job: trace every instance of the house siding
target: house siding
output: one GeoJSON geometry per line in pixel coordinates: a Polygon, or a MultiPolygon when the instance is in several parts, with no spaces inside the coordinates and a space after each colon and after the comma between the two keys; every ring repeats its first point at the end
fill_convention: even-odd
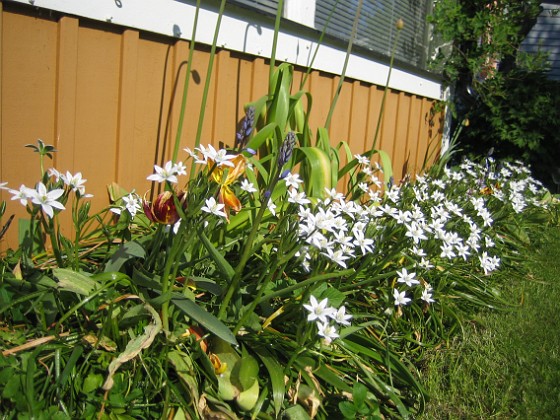
{"type": "MultiPolygon", "coordinates": [[[[9,188],[18,189],[21,183],[32,187],[39,177],[38,158],[26,145],[39,139],[58,148],[51,165],[61,171],[82,172],[88,193],[93,194],[92,211],[100,210],[109,204],[106,187],[113,182],[142,195],[151,187],[145,177],[152,172],[153,165],[169,159],[176,136],[185,66],[190,42],[12,3],[0,3],[0,124],[0,181],[8,182],[9,188]]],[[[202,144],[232,143],[239,122],[244,114],[244,105],[265,95],[268,84],[268,63],[266,59],[219,48],[216,56],[202,132],[202,144]]],[[[396,182],[406,174],[421,170],[428,145],[437,148],[440,141],[441,115],[432,113],[437,100],[391,89],[388,94],[377,147],[392,155],[396,182]]],[[[384,88],[362,81],[346,79],[330,128],[331,142],[347,141],[353,153],[361,153],[371,147],[384,88]]],[[[181,147],[194,147],[203,89],[210,55],[208,47],[199,46],[194,53],[184,129],[181,136],[181,147]]],[[[304,88],[313,96],[310,124],[313,131],[324,124],[339,77],[313,70],[304,88]]],[[[25,210],[6,190],[0,190],[0,199],[8,203],[6,215],[16,214],[16,219],[27,217],[25,210]]],[[[17,246],[17,227],[15,222],[0,244],[1,249],[17,246]]],[[[296,66],[294,78],[298,85],[306,70],[296,66]]],[[[71,229],[67,219],[62,226],[67,235],[71,229]]]]}
{"type": "Polygon", "coordinates": [[[549,74],[549,78],[555,80],[560,80],[560,2],[543,2],[541,5],[543,9],[541,13],[538,17],[537,21],[521,45],[521,50],[527,52],[533,53],[544,52],[548,53],[548,60],[551,68],[549,74]]]}

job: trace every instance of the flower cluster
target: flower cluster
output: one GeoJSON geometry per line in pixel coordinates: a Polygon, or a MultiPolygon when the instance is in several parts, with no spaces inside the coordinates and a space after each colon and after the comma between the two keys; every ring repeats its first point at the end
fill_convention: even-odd
{"type": "Polygon", "coordinates": [[[467,160],[455,169],[445,168],[445,177],[434,179],[427,176],[418,176],[416,181],[390,186],[383,194],[371,189],[377,185],[376,168],[364,157],[357,157],[367,180],[361,189],[369,192],[371,199],[362,204],[349,200],[332,189],[325,192],[325,199],[309,200],[300,188],[297,175],[287,175],[284,180],[289,187],[287,201],[299,205],[298,233],[303,245],[298,255],[304,269],[308,272],[322,260],[324,269],[347,268],[366,258],[381,262],[389,247],[409,264],[395,271],[397,287],[393,288],[393,299],[396,306],[406,305],[413,300],[406,295],[411,292],[427,305],[436,301],[433,297],[434,289],[427,280],[433,268],[462,263],[473,269],[477,266],[486,275],[499,268],[501,260],[495,247],[502,240],[495,235],[494,222],[508,204],[516,214],[529,206],[538,206],[545,191],[539,182],[530,177],[528,170],[519,163],[506,164],[499,170],[493,171],[467,160]],[[412,288],[420,284],[418,295],[412,288]],[[479,190],[473,190],[472,185],[480,185],[479,190]]]}
{"type": "Polygon", "coordinates": [[[148,180],[160,183],[167,182],[177,184],[178,180],[177,176],[182,175],[186,175],[186,169],[185,165],[181,162],[177,163],[173,163],[172,161],[167,161],[162,168],[161,166],[155,165],[154,166],[155,173],[147,177],[148,180]]]}
{"type": "Polygon", "coordinates": [[[69,193],[74,192],[78,198],[91,198],[92,194],[86,194],[84,184],[87,180],[82,178],[81,171],[74,174],[68,171],[64,174],[53,168],[48,171],[49,178],[45,182],[38,182],[33,189],[22,184],[17,190],[8,188],[6,182],[0,185],[0,189],[6,189],[12,196],[11,200],[19,200],[21,205],[26,206],[30,204],[36,208],[40,208],[47,217],[52,219],[55,215],[55,211],[65,210],[65,202],[69,193]]]}
{"type": "MultiPolygon", "coordinates": [[[[231,153],[225,149],[216,149],[213,145],[204,146],[200,145],[193,150],[188,148],[184,149],[195,164],[206,165],[208,178],[219,186],[216,196],[208,197],[200,208],[205,213],[214,215],[229,221],[230,211],[240,212],[242,205],[231,186],[244,174],[248,165],[247,160],[241,153],[231,153]]],[[[125,207],[133,217],[142,206],[146,215],[152,222],[175,226],[173,230],[177,230],[177,224],[181,219],[176,207],[176,199],[186,207],[186,191],[174,192],[169,190],[161,193],[151,203],[144,198],[138,207],[137,196],[130,195],[123,199],[125,206],[111,210],[118,214],[125,207]]],[[[154,174],[149,175],[147,179],[155,182],[177,184],[178,176],[186,175],[186,165],[182,162],[175,163],[169,160],[163,167],[154,164],[154,174]]],[[[246,179],[243,179],[239,188],[249,194],[257,191],[253,184],[246,179]]],[[[247,125],[244,132],[246,137],[250,135],[251,131],[247,125]]]]}
{"type": "Polygon", "coordinates": [[[328,306],[328,298],[325,298],[319,302],[312,294],[309,304],[303,304],[304,308],[310,312],[307,317],[307,321],[316,323],[319,336],[323,337],[325,343],[330,344],[335,339],[339,337],[336,324],[346,326],[350,325],[351,314],[346,314],[346,309],[344,305],[337,309],[333,307],[328,306]]]}
{"type": "Polygon", "coordinates": [[[123,211],[127,211],[130,215],[131,221],[143,207],[143,201],[136,193],[132,192],[132,193],[122,197],[122,205],[114,207],[110,209],[114,214],[120,215],[123,211]]]}

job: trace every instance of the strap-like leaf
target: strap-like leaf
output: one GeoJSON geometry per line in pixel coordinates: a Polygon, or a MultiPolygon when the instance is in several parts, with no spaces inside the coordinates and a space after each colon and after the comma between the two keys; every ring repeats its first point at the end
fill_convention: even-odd
{"type": "Polygon", "coordinates": [[[191,318],[197,322],[211,333],[219,337],[230,344],[237,345],[237,341],[231,330],[216,317],[192,301],[178,294],[174,294],[171,302],[191,318]]]}
{"type": "Polygon", "coordinates": [[[235,270],[233,268],[220,252],[213,245],[202,230],[198,230],[198,234],[201,241],[213,260],[216,264],[219,270],[225,277],[228,282],[231,281],[235,274],[235,270]]]}

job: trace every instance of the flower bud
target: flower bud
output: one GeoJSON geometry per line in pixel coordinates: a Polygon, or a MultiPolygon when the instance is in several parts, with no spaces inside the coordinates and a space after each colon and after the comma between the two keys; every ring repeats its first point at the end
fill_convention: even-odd
{"type": "Polygon", "coordinates": [[[280,148],[279,152],[278,163],[278,167],[281,169],[291,157],[292,153],[296,143],[296,136],[294,132],[289,132],[286,136],[280,148]]]}
{"type": "Polygon", "coordinates": [[[399,18],[396,22],[396,29],[398,30],[402,30],[404,27],[404,20],[401,18],[399,18]]]}
{"type": "MultiPolygon", "coordinates": [[[[143,200],[143,208],[146,215],[150,221],[161,224],[172,225],[179,221],[180,217],[175,205],[174,194],[170,191],[164,191],[157,196],[153,203],[143,200]]],[[[183,204],[186,197],[185,191],[180,191],[177,196],[178,200],[183,204]]]]}

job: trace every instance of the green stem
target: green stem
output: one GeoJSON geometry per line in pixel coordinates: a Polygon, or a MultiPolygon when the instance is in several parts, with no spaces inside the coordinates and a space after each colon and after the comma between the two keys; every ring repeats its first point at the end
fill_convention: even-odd
{"type": "MultiPolygon", "coordinates": [[[[265,197],[261,204],[261,206],[253,223],[253,225],[246,242],[238,265],[235,270],[235,274],[227,290],[219,309],[218,318],[223,320],[228,306],[232,298],[235,291],[237,290],[243,274],[244,268],[250,257],[254,252],[253,246],[252,246],[258,231],[262,219],[267,208],[268,201],[271,197],[265,197]]],[[[273,180],[268,189],[272,195],[272,192],[278,181],[278,174],[274,174],[273,180]]]]}
{"type": "Polygon", "coordinates": [[[146,260],[144,266],[148,269],[154,265],[155,265],[155,261],[156,257],[160,254],[159,250],[163,241],[164,237],[164,232],[165,226],[160,224],[157,227],[156,232],[153,239],[151,249],[152,251],[146,260]]]}
{"type": "Polygon", "coordinates": [[[194,18],[193,27],[189,49],[189,54],[187,63],[181,108],[177,130],[172,160],[173,162],[177,161],[178,152],[182,133],[186,108],[186,104],[191,71],[195,44],[195,39],[198,20],[198,16],[200,7],[200,0],[197,0],[196,9],[194,18]]]}
{"type": "Polygon", "coordinates": [[[277,45],[278,36],[279,32],[282,13],[283,9],[283,5],[284,1],[283,0],[279,0],[278,3],[276,16],[275,20],[275,24],[273,42],[272,46],[270,62],[269,67],[269,91],[271,95],[273,93],[271,87],[274,72],[275,68],[275,61],[277,45]]]}
{"type": "Polygon", "coordinates": [[[397,30],[397,34],[391,52],[389,68],[385,85],[379,113],[377,123],[376,129],[373,140],[372,149],[375,149],[377,142],[379,134],[385,106],[387,93],[389,88],[390,79],[392,71],[394,64],[394,58],[398,41],[400,36],[401,30],[397,30]]]}
{"type": "Polygon", "coordinates": [[[315,276],[291,286],[286,287],[281,290],[271,293],[257,300],[257,304],[258,304],[265,300],[285,295],[293,291],[319,282],[325,280],[347,276],[354,274],[355,270],[353,269],[347,269],[339,272],[327,273],[315,276]]]}
{"type": "MultiPolygon", "coordinates": [[[[180,255],[182,246],[182,241],[174,240],[169,250],[161,279],[162,291],[162,296],[165,296],[171,288],[172,282],[175,280],[171,273],[176,273],[177,269],[175,264],[177,256],[180,255]]],[[[169,331],[169,307],[170,299],[166,299],[162,305],[162,323],[164,331],[169,331]]],[[[178,234],[180,234],[183,229],[182,228],[178,234]]]]}
{"type": "Polygon", "coordinates": [[[372,277],[370,277],[366,280],[365,280],[340,287],[339,290],[343,292],[346,290],[351,290],[361,286],[367,285],[367,284],[395,276],[395,271],[390,271],[392,272],[389,272],[372,277]]]}
{"type": "Polygon", "coordinates": [[[329,128],[336,104],[341,91],[342,87],[344,81],[347,68],[352,49],[353,43],[356,36],[359,19],[361,13],[361,9],[363,4],[363,0],[359,0],[357,7],[355,16],[351,36],[348,45],[342,72],[338,84],[337,89],[333,98],[325,124],[325,128],[329,128]]]}
{"type": "MultiPolygon", "coordinates": [[[[195,142],[195,147],[199,147],[202,134],[203,125],[210,84],[212,77],[213,66],[216,53],[216,48],[221,22],[225,7],[226,0],[222,0],[220,6],[213,40],[211,48],[205,84],[201,101],[201,105],[199,117],[195,142]]],[[[195,165],[191,165],[190,179],[194,176],[195,170],[195,165]]]]}
{"type": "Polygon", "coordinates": [[[80,223],[80,217],[78,211],[78,206],[79,200],[77,197],[73,202],[73,208],[72,212],[74,219],[75,234],[74,245],[74,256],[72,264],[75,271],[79,271],[79,246],[81,237],[81,233],[82,227],[80,223]]]}
{"type": "Polygon", "coordinates": [[[276,279],[278,273],[284,270],[278,270],[278,259],[276,258],[270,270],[271,274],[267,275],[263,283],[261,284],[257,294],[233,330],[233,334],[236,335],[241,328],[242,328],[249,317],[254,311],[259,301],[264,293],[270,282],[276,279]]]}
{"type": "Polygon", "coordinates": [[[49,218],[47,223],[43,214],[42,216],[43,224],[46,232],[47,232],[50,238],[54,256],[57,261],[58,267],[64,267],[64,263],[61,255],[57,236],[56,231],[54,227],[54,220],[49,218]]]}

